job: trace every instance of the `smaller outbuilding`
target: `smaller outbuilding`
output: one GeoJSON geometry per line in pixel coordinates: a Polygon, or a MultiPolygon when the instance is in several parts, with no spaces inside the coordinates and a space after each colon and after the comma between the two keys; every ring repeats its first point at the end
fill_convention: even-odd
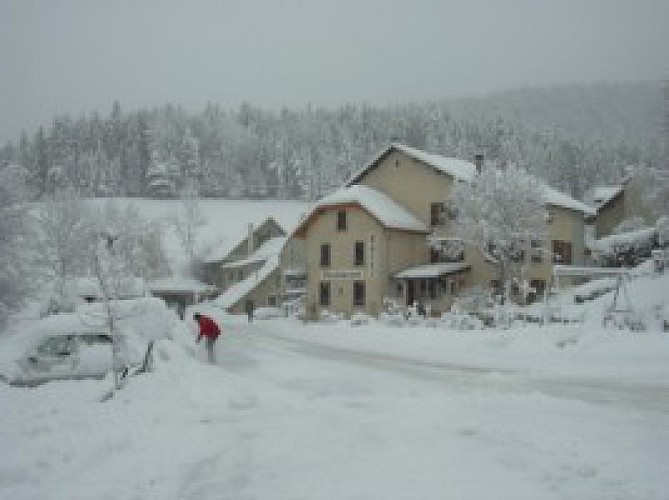
{"type": "Polygon", "coordinates": [[[181,277],[170,277],[157,280],[149,283],[148,287],[152,295],[160,298],[165,301],[170,308],[176,311],[183,321],[186,308],[199,302],[205,299],[210,299],[216,295],[216,287],[191,278],[181,277]]]}

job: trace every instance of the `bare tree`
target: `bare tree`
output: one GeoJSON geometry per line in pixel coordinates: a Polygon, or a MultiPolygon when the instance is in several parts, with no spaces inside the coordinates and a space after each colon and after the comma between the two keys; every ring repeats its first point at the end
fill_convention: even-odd
{"type": "Polygon", "coordinates": [[[456,237],[467,243],[475,245],[487,258],[499,266],[500,285],[506,290],[508,269],[510,261],[522,252],[530,239],[543,239],[546,234],[546,213],[543,187],[540,182],[517,167],[511,165],[501,171],[489,166],[467,183],[458,184],[454,190],[453,205],[456,209],[454,229],[456,237]]]}
{"type": "Polygon", "coordinates": [[[0,327],[4,325],[10,313],[16,310],[31,290],[32,278],[32,270],[29,264],[30,258],[26,251],[32,246],[26,243],[30,238],[29,229],[29,216],[27,206],[25,202],[25,185],[21,171],[17,166],[9,165],[0,168],[0,327]]]}
{"type": "Polygon", "coordinates": [[[199,229],[204,223],[204,218],[200,208],[199,190],[196,184],[192,179],[188,179],[185,186],[181,192],[181,205],[175,223],[175,227],[187,257],[188,265],[191,273],[196,265],[197,238],[199,229]]]}
{"type": "Polygon", "coordinates": [[[46,271],[54,281],[54,298],[59,309],[73,307],[71,293],[67,285],[75,277],[84,275],[91,268],[95,242],[93,220],[83,201],[74,189],[68,188],[58,191],[51,197],[44,202],[37,212],[39,248],[39,261],[46,271]]]}

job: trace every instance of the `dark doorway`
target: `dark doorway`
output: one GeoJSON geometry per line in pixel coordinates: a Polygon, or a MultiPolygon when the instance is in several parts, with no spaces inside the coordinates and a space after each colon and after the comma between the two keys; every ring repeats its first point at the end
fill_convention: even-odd
{"type": "Polygon", "coordinates": [[[415,290],[414,281],[410,280],[408,280],[406,290],[407,288],[407,292],[406,296],[407,300],[406,306],[410,306],[414,303],[415,297],[415,290]]]}

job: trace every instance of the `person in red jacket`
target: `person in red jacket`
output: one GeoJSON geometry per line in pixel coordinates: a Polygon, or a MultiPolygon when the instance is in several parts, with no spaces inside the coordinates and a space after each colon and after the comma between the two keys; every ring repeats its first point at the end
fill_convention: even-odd
{"type": "Polygon", "coordinates": [[[193,316],[194,320],[198,322],[199,328],[199,333],[196,342],[198,342],[204,337],[205,339],[208,357],[208,361],[213,364],[215,362],[214,357],[214,345],[221,332],[220,328],[213,319],[200,313],[195,313],[193,316]]]}

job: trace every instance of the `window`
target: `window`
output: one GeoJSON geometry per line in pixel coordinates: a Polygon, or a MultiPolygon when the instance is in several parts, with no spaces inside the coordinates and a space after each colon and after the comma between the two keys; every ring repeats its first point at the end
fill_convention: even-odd
{"type": "Polygon", "coordinates": [[[531,261],[537,263],[542,262],[542,240],[531,240],[531,261]]]}
{"type": "Polygon", "coordinates": [[[244,273],[242,269],[241,268],[238,272],[238,281],[242,281],[243,279],[244,273]]]}
{"type": "Polygon", "coordinates": [[[362,241],[356,241],[355,244],[355,248],[354,265],[359,266],[364,265],[364,242],[362,241]]]}
{"type": "Polygon", "coordinates": [[[444,203],[440,202],[430,203],[430,222],[431,226],[438,226],[443,224],[444,203]]]}
{"type": "Polygon", "coordinates": [[[428,284],[429,296],[430,299],[434,300],[437,298],[437,294],[438,284],[437,280],[431,279],[428,284]]]}
{"type": "Polygon", "coordinates": [[[464,250],[464,245],[463,241],[458,239],[449,238],[447,239],[441,239],[437,248],[431,247],[430,250],[430,262],[434,263],[463,262],[465,257],[464,250]]]}
{"type": "Polygon", "coordinates": [[[337,212],[337,230],[340,231],[345,231],[347,228],[347,212],[342,210],[337,212]]]}
{"type": "Polygon", "coordinates": [[[441,284],[441,291],[443,294],[456,296],[457,292],[457,288],[458,284],[454,279],[447,279],[449,280],[442,281],[441,284]]]}
{"type": "Polygon", "coordinates": [[[572,253],[571,242],[562,241],[558,240],[553,240],[553,262],[560,264],[572,264],[572,253]]]}
{"type": "Polygon", "coordinates": [[[365,281],[353,281],[353,306],[365,306],[365,281]]]}
{"type": "Polygon", "coordinates": [[[331,264],[331,259],[330,244],[326,243],[321,245],[320,260],[320,267],[329,267],[331,264]]]}
{"type": "Polygon", "coordinates": [[[330,282],[321,282],[320,285],[320,301],[319,301],[321,306],[330,306],[330,294],[331,286],[330,282]]]}
{"type": "Polygon", "coordinates": [[[529,299],[532,300],[537,300],[541,299],[544,295],[546,287],[545,280],[540,280],[531,280],[530,283],[531,288],[534,289],[529,299]]]}
{"type": "Polygon", "coordinates": [[[510,257],[510,261],[518,263],[526,261],[525,260],[525,251],[524,249],[519,247],[525,246],[523,242],[519,242],[519,244],[512,251],[510,257]]]}
{"type": "Polygon", "coordinates": [[[277,304],[277,297],[273,295],[269,296],[268,297],[268,306],[273,307],[275,307],[277,304]]]}

